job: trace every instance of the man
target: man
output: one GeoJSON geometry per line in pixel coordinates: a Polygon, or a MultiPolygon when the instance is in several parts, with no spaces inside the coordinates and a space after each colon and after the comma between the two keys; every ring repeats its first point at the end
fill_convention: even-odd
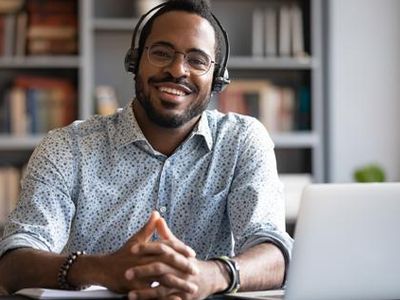
{"type": "Polygon", "coordinates": [[[32,156],[23,182],[20,200],[6,227],[4,240],[0,243],[0,284],[8,293],[26,287],[77,288],[97,283],[119,293],[129,293],[129,299],[201,299],[215,293],[248,290],[279,288],[284,283],[285,269],[289,261],[292,241],[284,230],[284,204],[282,187],[277,175],[273,145],[264,127],[254,118],[204,111],[210,99],[214,70],[220,61],[218,31],[209,9],[204,1],[173,0],[159,10],[145,26],[139,42],[139,54],[135,80],[136,98],[131,104],[111,117],[97,117],[51,132],[37,148],[32,156]]]}

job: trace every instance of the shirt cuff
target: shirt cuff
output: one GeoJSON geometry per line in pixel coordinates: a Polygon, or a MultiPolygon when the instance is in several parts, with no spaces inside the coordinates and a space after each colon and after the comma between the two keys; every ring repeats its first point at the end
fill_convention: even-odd
{"type": "Polygon", "coordinates": [[[31,248],[39,250],[47,251],[51,251],[50,250],[46,244],[29,234],[23,233],[17,233],[4,238],[0,243],[0,258],[8,251],[13,249],[20,248],[31,248]]]}
{"type": "Polygon", "coordinates": [[[287,276],[287,272],[289,264],[291,259],[291,255],[293,246],[293,240],[286,232],[284,236],[280,235],[275,235],[273,234],[269,236],[267,235],[256,235],[249,238],[242,247],[241,252],[242,252],[250,248],[262,243],[271,243],[278,247],[281,251],[284,257],[285,263],[285,270],[283,283],[281,288],[285,288],[287,276]]]}

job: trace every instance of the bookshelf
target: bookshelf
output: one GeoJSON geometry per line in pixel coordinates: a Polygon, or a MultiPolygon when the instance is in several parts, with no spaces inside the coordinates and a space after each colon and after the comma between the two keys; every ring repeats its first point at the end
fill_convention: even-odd
{"type": "MultiPolygon", "coordinates": [[[[61,3],[57,0],[48,5],[44,2],[50,1],[27,0],[23,1],[15,1],[15,9],[2,12],[0,23],[1,40],[0,47],[0,190],[0,227],[9,211],[15,205],[22,171],[36,145],[41,141],[47,131],[56,125],[48,120],[60,117],[64,119],[67,107],[71,108],[69,121],[65,120],[65,125],[72,119],[87,117],[88,113],[84,114],[80,108],[82,101],[82,93],[85,82],[80,75],[83,69],[83,58],[81,54],[79,42],[82,26],[79,15],[83,1],[77,0],[61,3]],[[23,96],[22,101],[23,105],[21,110],[16,113],[14,104],[16,99],[10,95],[13,89],[19,89],[23,96]],[[14,123],[24,123],[22,132],[16,132],[13,127],[14,123]],[[56,102],[61,105],[57,111],[53,106],[56,102]]],[[[0,9],[5,8],[0,4],[0,9]]]]}
{"type": "MultiPolygon", "coordinates": [[[[324,119],[322,42],[322,19],[323,0],[295,0],[301,9],[303,17],[304,51],[309,54],[301,57],[285,56],[253,56],[252,39],[254,10],[259,9],[263,10],[270,5],[277,6],[287,1],[269,0],[249,0],[245,1],[227,0],[211,0],[211,4],[215,13],[221,21],[228,33],[231,45],[231,55],[228,66],[231,78],[235,80],[267,80],[279,86],[306,86],[310,91],[310,122],[308,130],[284,132],[271,132],[271,136],[276,146],[278,169],[281,174],[309,174],[314,182],[325,182],[324,157],[324,119]]],[[[60,55],[0,57],[0,81],[8,80],[17,74],[23,73],[45,75],[54,74],[71,78],[77,89],[77,118],[85,119],[96,112],[94,93],[95,87],[99,85],[112,86],[115,90],[120,106],[124,106],[134,95],[134,85],[132,75],[125,72],[123,68],[123,58],[130,45],[133,29],[140,14],[135,10],[134,1],[128,0],[119,0],[117,6],[113,0],[77,0],[78,4],[79,52],[75,55],[60,55]]],[[[0,166],[9,164],[20,167],[27,162],[30,154],[41,139],[43,134],[15,136],[0,133],[0,166]]],[[[215,106],[218,99],[214,98],[210,107],[215,106]]]]}

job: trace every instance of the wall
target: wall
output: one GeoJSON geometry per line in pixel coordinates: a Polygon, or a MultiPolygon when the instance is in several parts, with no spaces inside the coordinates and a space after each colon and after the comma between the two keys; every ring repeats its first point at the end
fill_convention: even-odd
{"type": "Polygon", "coordinates": [[[345,182],[352,181],[352,173],[355,168],[371,162],[379,163],[384,167],[389,181],[400,181],[400,1],[394,0],[334,0],[329,2],[328,11],[328,24],[329,28],[328,43],[328,85],[329,91],[328,118],[328,139],[329,143],[328,180],[334,182],[345,182]]]}

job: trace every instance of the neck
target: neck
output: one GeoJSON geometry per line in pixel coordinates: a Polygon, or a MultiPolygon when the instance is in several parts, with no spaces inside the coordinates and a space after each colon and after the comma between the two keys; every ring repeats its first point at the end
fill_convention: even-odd
{"type": "Polygon", "coordinates": [[[158,125],[149,119],[146,113],[141,105],[138,101],[133,101],[132,109],[139,126],[141,129],[144,135],[153,148],[159,152],[165,155],[170,156],[175,150],[187,137],[191,133],[193,129],[196,125],[200,118],[200,116],[194,118],[188,122],[181,126],[177,128],[170,128],[162,127],[158,125]]]}

